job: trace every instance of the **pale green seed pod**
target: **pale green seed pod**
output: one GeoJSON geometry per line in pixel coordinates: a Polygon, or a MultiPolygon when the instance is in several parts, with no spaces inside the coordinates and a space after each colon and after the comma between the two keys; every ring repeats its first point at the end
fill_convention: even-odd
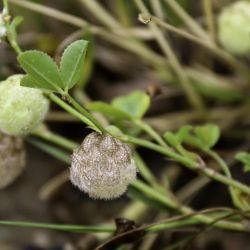
{"type": "Polygon", "coordinates": [[[250,55],[250,1],[238,1],[224,8],[220,14],[218,18],[218,37],[219,41],[224,48],[231,53],[235,55],[242,56],[246,56],[250,55]]]}
{"type": "Polygon", "coordinates": [[[70,170],[70,176],[71,182],[81,190],[87,193],[91,198],[98,199],[103,199],[107,200],[116,198],[122,195],[127,189],[128,185],[136,179],[136,166],[132,157],[132,153],[130,147],[110,135],[93,132],[87,136],[79,147],[75,149],[72,158],[72,162],[70,170]]]}
{"type": "Polygon", "coordinates": [[[5,187],[11,184],[22,172],[25,166],[25,151],[23,145],[23,141],[20,137],[16,137],[10,136],[0,133],[0,189],[5,187]]]}
{"type": "Polygon", "coordinates": [[[20,86],[20,82],[23,76],[24,75],[13,75],[4,81],[0,82],[0,130],[5,133],[11,135],[24,135],[29,133],[41,123],[44,119],[48,111],[49,107],[49,103],[48,99],[44,96],[41,90],[20,86]]]}

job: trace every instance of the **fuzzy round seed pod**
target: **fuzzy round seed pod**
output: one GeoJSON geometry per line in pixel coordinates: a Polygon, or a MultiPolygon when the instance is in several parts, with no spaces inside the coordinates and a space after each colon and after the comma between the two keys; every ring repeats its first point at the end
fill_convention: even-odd
{"type": "Polygon", "coordinates": [[[112,136],[105,134],[100,134],[96,132],[93,132],[87,136],[79,147],[75,149],[72,158],[72,162],[70,170],[70,176],[71,182],[81,190],[87,193],[91,198],[98,199],[113,199],[122,195],[126,190],[129,184],[135,180],[137,171],[136,166],[132,157],[132,153],[130,147],[112,136]]]}
{"type": "Polygon", "coordinates": [[[233,54],[241,56],[248,55],[250,54],[250,1],[238,1],[234,3],[223,9],[218,18],[218,38],[223,47],[227,50],[233,54]]]}
{"type": "Polygon", "coordinates": [[[24,75],[13,75],[4,81],[0,82],[0,122],[0,130],[5,133],[11,135],[22,135],[27,134],[33,130],[37,126],[42,122],[49,108],[49,103],[48,99],[44,96],[41,90],[25,87],[20,86],[20,82],[23,76],[24,75]]]}
{"type": "Polygon", "coordinates": [[[25,166],[25,152],[22,139],[20,137],[16,137],[10,136],[0,133],[0,188],[3,188],[7,186],[13,182],[22,172],[25,166]]]}

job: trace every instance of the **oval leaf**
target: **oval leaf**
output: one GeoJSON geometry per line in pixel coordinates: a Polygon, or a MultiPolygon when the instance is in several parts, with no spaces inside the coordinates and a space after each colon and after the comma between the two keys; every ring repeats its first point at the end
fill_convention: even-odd
{"type": "Polygon", "coordinates": [[[27,51],[18,56],[18,60],[20,64],[26,73],[32,78],[33,78],[38,85],[33,87],[40,88],[41,88],[52,91],[60,92],[64,85],[63,83],[57,66],[50,56],[44,53],[39,51],[27,51]]]}
{"type": "Polygon", "coordinates": [[[64,84],[64,88],[66,91],[73,87],[79,80],[81,76],[81,70],[82,70],[85,57],[87,49],[88,42],[84,40],[78,40],[69,45],[65,50],[62,56],[60,67],[61,76],[63,80],[64,84]]]}
{"type": "Polygon", "coordinates": [[[141,91],[135,91],[128,95],[115,98],[112,102],[112,106],[125,112],[131,115],[132,117],[141,119],[148,109],[150,104],[150,97],[145,93],[141,91]]]}
{"type": "Polygon", "coordinates": [[[78,82],[77,83],[79,88],[85,88],[89,82],[90,79],[93,72],[94,67],[95,53],[95,42],[94,35],[88,30],[86,30],[84,35],[84,39],[88,41],[88,44],[86,56],[84,62],[84,66],[81,73],[81,76],[78,82]]]}
{"type": "Polygon", "coordinates": [[[176,134],[177,140],[178,138],[179,143],[182,143],[189,134],[190,132],[193,128],[191,125],[187,125],[182,127],[181,127],[176,134]]]}
{"type": "Polygon", "coordinates": [[[180,145],[180,141],[179,143],[178,138],[174,133],[170,132],[165,132],[163,136],[167,143],[171,145],[172,147],[176,147],[180,145]]]}
{"type": "Polygon", "coordinates": [[[36,82],[33,78],[28,75],[24,76],[21,80],[21,81],[20,85],[25,87],[36,88],[46,91],[51,90],[49,91],[53,91],[55,90],[51,89],[50,88],[50,85],[46,85],[45,83],[40,83],[36,82]]]}
{"type": "Polygon", "coordinates": [[[218,126],[213,124],[205,124],[207,125],[199,126],[195,127],[194,130],[195,135],[199,138],[202,143],[202,147],[210,149],[211,148],[218,142],[220,135],[220,130],[218,126]]]}

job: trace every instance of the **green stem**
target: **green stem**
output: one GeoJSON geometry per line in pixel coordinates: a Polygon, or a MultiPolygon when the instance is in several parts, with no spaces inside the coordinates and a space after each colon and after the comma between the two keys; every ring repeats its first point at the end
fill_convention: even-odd
{"type": "Polygon", "coordinates": [[[153,128],[143,121],[141,120],[135,119],[137,120],[134,120],[135,125],[136,125],[144,131],[149,135],[160,145],[169,149],[171,149],[166,143],[163,139],[153,128]]]}
{"type": "Polygon", "coordinates": [[[162,4],[160,0],[150,0],[150,4],[152,8],[155,15],[162,19],[166,18],[165,17],[165,15],[163,14],[165,14],[162,4]]]}
{"type": "Polygon", "coordinates": [[[116,35],[115,36],[110,32],[105,32],[104,34],[103,29],[99,34],[101,35],[105,38],[109,40],[111,42],[117,44],[122,47],[126,47],[128,49],[140,54],[143,57],[148,58],[148,60],[158,62],[157,64],[159,63],[159,59],[158,61],[159,56],[146,46],[143,42],[138,40],[134,33],[132,33],[130,29],[127,29],[122,26],[108,11],[106,11],[100,3],[94,0],[81,0],[81,1],[97,19],[114,32],[116,35]],[[121,37],[117,37],[116,34],[121,34],[123,36],[125,35],[126,39],[121,39],[121,37]]]}
{"type": "Polygon", "coordinates": [[[249,79],[250,76],[248,68],[243,64],[241,63],[230,54],[227,52],[221,49],[213,42],[202,39],[191,34],[182,29],[178,28],[177,28],[173,26],[154,16],[150,16],[151,20],[159,26],[167,30],[187,39],[208,49],[209,50],[216,56],[222,60],[226,63],[234,70],[245,76],[246,79],[249,79]]]}
{"type": "Polygon", "coordinates": [[[204,175],[212,179],[222,183],[228,186],[230,186],[234,188],[236,188],[249,195],[250,195],[250,187],[235,180],[227,177],[218,173],[212,169],[202,166],[197,167],[199,168],[193,167],[189,168],[195,171],[199,172],[204,175]]]}
{"type": "MultiPolygon", "coordinates": [[[[232,176],[228,166],[224,160],[214,151],[210,150],[204,150],[204,152],[208,154],[211,158],[215,160],[222,169],[227,177],[230,179],[232,179],[232,176]]],[[[235,190],[232,186],[229,186],[229,190],[232,200],[237,207],[241,209],[242,208],[241,203],[238,198],[238,196],[235,190]]]]}
{"type": "Polygon", "coordinates": [[[38,223],[30,222],[18,221],[0,221],[0,225],[6,226],[25,227],[33,228],[48,229],[73,232],[83,233],[81,232],[101,233],[105,233],[114,232],[115,230],[116,229],[112,226],[93,226],[73,225],[66,225],[58,224],[38,223]]]}
{"type": "Polygon", "coordinates": [[[197,219],[191,218],[189,218],[185,220],[180,220],[168,222],[166,223],[160,223],[156,225],[150,226],[149,226],[145,229],[149,232],[156,232],[164,230],[173,229],[173,228],[176,229],[182,227],[194,225],[201,223],[196,220],[197,219]]]}
{"type": "Polygon", "coordinates": [[[10,43],[12,47],[15,51],[17,54],[18,55],[19,55],[23,52],[22,51],[18,44],[15,40],[9,39],[10,43]]]}
{"type": "MultiPolygon", "coordinates": [[[[44,6],[44,5],[25,0],[9,0],[10,3],[33,11],[56,19],[74,26],[78,27],[82,29],[86,28],[94,34],[96,35],[100,35],[105,33],[106,35],[111,34],[110,31],[108,31],[102,27],[94,25],[88,22],[82,18],[66,13],[50,7],[44,6]]],[[[118,34],[116,35],[121,35],[126,37],[129,36],[129,33],[133,34],[133,36],[144,39],[151,39],[152,35],[146,30],[139,28],[132,28],[132,26],[129,30],[125,30],[117,29],[112,31],[118,34]]],[[[118,44],[116,45],[119,45],[119,41],[118,39],[118,44]]],[[[114,40],[113,43],[117,43],[114,40]]]]}
{"type": "Polygon", "coordinates": [[[69,101],[73,106],[73,107],[81,113],[90,121],[92,121],[90,122],[96,126],[94,127],[97,127],[100,132],[104,133],[106,132],[105,128],[101,125],[97,119],[96,119],[82,106],[76,101],[75,100],[75,99],[68,94],[67,93],[67,97],[69,101]]]}
{"type": "MultiPolygon", "coordinates": [[[[135,42],[135,39],[121,39],[121,37],[116,34],[112,34],[112,33],[100,27],[98,27],[88,23],[84,20],[80,18],[65,13],[58,10],[35,3],[24,0],[9,0],[11,3],[22,7],[51,17],[66,23],[82,28],[88,26],[90,30],[93,34],[98,35],[113,44],[122,48],[133,52],[139,55],[143,58],[148,61],[153,65],[158,65],[164,62],[163,58],[152,51],[138,42],[139,41],[135,42]]],[[[138,30],[131,32],[134,30],[123,29],[123,27],[118,27],[120,28],[115,30],[120,34],[122,29],[122,35],[128,36],[131,33],[134,37],[138,36],[138,30]]]]}
{"type": "Polygon", "coordinates": [[[231,172],[230,172],[229,168],[226,163],[216,152],[209,149],[210,150],[202,150],[206,153],[217,162],[222,169],[226,175],[227,177],[232,178],[231,172]]]}
{"type": "Polygon", "coordinates": [[[37,139],[26,137],[25,140],[29,142],[31,144],[43,151],[49,154],[54,157],[54,158],[62,161],[68,164],[72,163],[71,162],[71,158],[68,152],[66,152],[58,148],[53,145],[50,145],[42,141],[37,140],[37,139]]]}
{"type": "MultiPolygon", "coordinates": [[[[191,105],[202,114],[204,115],[205,107],[203,101],[199,95],[194,89],[189,80],[178,59],[169,42],[165,38],[161,31],[155,23],[151,22],[149,22],[149,26],[152,31],[153,32],[158,43],[166,57],[169,59],[169,62],[173,70],[176,74],[185,93],[191,105]]],[[[148,10],[144,4],[142,0],[134,0],[140,10],[141,11],[146,14],[150,16],[150,14],[148,10]]]]}
{"type": "Polygon", "coordinates": [[[181,156],[173,151],[167,150],[167,149],[145,140],[125,135],[126,136],[119,138],[125,142],[126,142],[142,146],[148,148],[164,155],[170,158],[171,159],[173,159],[182,164],[191,170],[199,173],[224,184],[238,189],[245,193],[250,195],[250,187],[226,176],[220,174],[213,170],[213,169],[205,167],[204,165],[200,163],[200,164],[193,160],[185,157],[181,156]]]}
{"type": "Polygon", "coordinates": [[[150,149],[166,156],[177,161],[178,162],[182,163],[183,165],[191,167],[192,166],[198,166],[198,163],[188,158],[181,156],[173,151],[172,149],[165,148],[156,144],[143,139],[138,138],[126,135],[123,135],[125,136],[118,138],[125,142],[130,143],[144,147],[150,149]]]}
{"type": "Polygon", "coordinates": [[[9,11],[8,0],[3,0],[3,5],[7,15],[9,15],[9,11]]]}
{"type": "MultiPolygon", "coordinates": [[[[136,181],[132,183],[132,186],[149,197],[157,201],[168,208],[179,211],[180,212],[185,215],[190,216],[191,221],[187,222],[192,224],[196,222],[196,223],[200,223],[209,224],[214,222],[214,219],[206,215],[200,214],[194,214],[194,212],[191,208],[184,206],[183,206],[176,201],[174,197],[168,197],[165,195],[156,191],[152,188],[140,181],[136,181]]],[[[233,222],[222,220],[224,221],[218,221],[214,226],[218,227],[219,228],[230,230],[241,231],[249,231],[249,229],[242,224],[240,223],[233,222]]],[[[163,228],[168,228],[168,223],[162,223],[162,225],[156,225],[157,230],[163,230],[163,228]]]]}
{"type": "Polygon", "coordinates": [[[142,182],[143,181],[135,180],[131,185],[136,189],[145,194],[146,194],[147,197],[149,197],[165,206],[173,210],[179,210],[179,209],[181,205],[176,201],[174,197],[170,196],[166,196],[166,195],[159,192],[142,182]]]}
{"type": "Polygon", "coordinates": [[[10,28],[9,13],[9,9],[8,0],[3,0],[3,4],[4,8],[6,11],[6,15],[8,18],[9,19],[5,21],[5,25],[7,30],[7,39],[9,42],[11,46],[18,55],[20,55],[22,52],[15,38],[15,35],[14,35],[12,30],[10,28]]]}
{"type": "Polygon", "coordinates": [[[210,0],[203,0],[203,5],[204,13],[206,18],[206,22],[208,30],[212,39],[213,41],[215,37],[215,28],[214,21],[213,10],[212,1],[210,0]]]}
{"type": "Polygon", "coordinates": [[[45,6],[44,5],[28,1],[22,0],[9,0],[10,3],[13,4],[20,6],[27,9],[53,17],[57,19],[78,27],[83,28],[89,25],[88,24],[84,19],[71,15],[55,9],[45,6]]]}
{"type": "Polygon", "coordinates": [[[71,151],[75,149],[78,145],[78,144],[70,140],[65,138],[65,137],[58,135],[46,129],[38,129],[34,131],[33,130],[32,135],[34,135],[45,140],[53,143],[67,149],[71,151]]]}
{"type": "Polygon", "coordinates": [[[134,159],[137,167],[139,170],[139,172],[144,179],[151,186],[156,190],[167,195],[170,193],[169,191],[162,187],[150,170],[147,166],[143,159],[141,157],[136,151],[133,156],[134,159]]]}
{"type": "Polygon", "coordinates": [[[97,128],[96,127],[94,123],[93,123],[88,119],[76,110],[66,103],[61,99],[54,94],[53,93],[49,93],[51,94],[48,94],[49,98],[53,101],[59,106],[75,117],[77,118],[84,123],[88,125],[93,129],[99,131],[97,132],[102,132],[97,128]]]}
{"type": "Polygon", "coordinates": [[[87,7],[90,12],[93,13],[98,20],[108,27],[112,29],[116,29],[120,27],[120,25],[115,18],[104,9],[101,4],[100,4],[95,0],[80,0],[80,2],[87,7]]]}
{"type": "Polygon", "coordinates": [[[114,0],[115,9],[118,17],[122,25],[126,27],[130,27],[132,24],[132,20],[130,16],[128,7],[126,1],[127,0],[116,0],[115,2],[114,0]]]}
{"type": "Polygon", "coordinates": [[[192,32],[204,40],[211,41],[210,37],[208,35],[193,18],[184,10],[176,0],[165,0],[165,2],[176,14],[189,28],[192,32]]]}
{"type": "Polygon", "coordinates": [[[170,24],[155,16],[151,15],[150,14],[151,21],[155,23],[159,26],[167,30],[168,31],[172,32],[176,34],[189,40],[200,45],[207,47],[211,46],[211,42],[209,42],[205,40],[201,39],[201,38],[194,35],[181,28],[176,27],[170,24]]]}

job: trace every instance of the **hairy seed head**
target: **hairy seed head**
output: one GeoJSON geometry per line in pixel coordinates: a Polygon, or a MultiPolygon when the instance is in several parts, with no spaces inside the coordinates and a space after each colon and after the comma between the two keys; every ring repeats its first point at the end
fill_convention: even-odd
{"type": "Polygon", "coordinates": [[[72,158],[72,162],[70,170],[70,176],[71,182],[81,190],[87,193],[91,198],[100,199],[113,199],[122,195],[126,190],[128,186],[136,177],[136,168],[130,147],[110,135],[93,132],[87,136],[79,147],[75,149],[72,158]]]}
{"type": "Polygon", "coordinates": [[[24,76],[22,75],[13,75],[4,81],[0,82],[0,131],[10,135],[21,135],[30,133],[34,129],[42,122],[49,108],[49,103],[48,99],[44,96],[42,90],[20,86],[20,82],[24,76]]]}
{"type": "Polygon", "coordinates": [[[23,141],[20,137],[16,137],[10,136],[0,133],[0,188],[3,188],[7,186],[13,182],[22,172],[25,166],[25,151],[23,145],[23,141]]]}

